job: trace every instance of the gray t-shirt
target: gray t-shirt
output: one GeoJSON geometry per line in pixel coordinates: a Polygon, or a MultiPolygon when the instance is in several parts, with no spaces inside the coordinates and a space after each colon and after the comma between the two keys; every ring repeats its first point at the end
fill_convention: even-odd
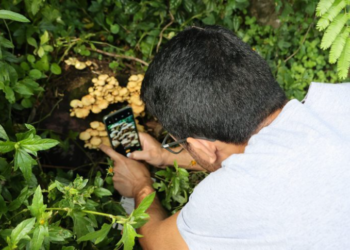
{"type": "Polygon", "coordinates": [[[244,154],[233,154],[222,163],[222,168],[211,174],[196,187],[188,203],[179,214],[177,225],[182,236],[191,250],[217,249],[222,250],[230,249],[237,250],[283,250],[287,249],[300,250],[350,250],[350,84],[328,84],[312,83],[304,105],[296,100],[289,101],[275,120],[250,139],[244,154]]]}

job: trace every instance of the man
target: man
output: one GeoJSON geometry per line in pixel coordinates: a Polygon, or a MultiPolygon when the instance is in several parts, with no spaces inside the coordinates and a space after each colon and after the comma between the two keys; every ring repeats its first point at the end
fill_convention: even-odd
{"type": "Polygon", "coordinates": [[[148,135],[140,134],[144,151],[132,153],[127,159],[106,146],[101,149],[115,160],[114,177],[115,188],[124,196],[134,197],[137,206],[145,196],[154,192],[150,176],[143,163],[135,160],[143,160],[156,166],[171,165],[175,158],[183,166],[187,166],[193,157],[201,167],[212,173],[196,187],[187,204],[179,213],[169,217],[156,199],[148,210],[150,221],[138,231],[145,236],[139,240],[145,249],[218,249],[222,250],[229,249],[269,249],[321,249],[350,249],[350,128],[350,85],[312,84],[305,105],[296,100],[288,101],[280,87],[274,79],[266,62],[255,52],[228,30],[215,26],[201,28],[193,27],[181,32],[164,46],[161,52],[157,54],[148,69],[143,82],[141,94],[147,108],[176,140],[187,139],[180,145],[187,149],[176,156],[163,149],[159,143],[148,135]]]}

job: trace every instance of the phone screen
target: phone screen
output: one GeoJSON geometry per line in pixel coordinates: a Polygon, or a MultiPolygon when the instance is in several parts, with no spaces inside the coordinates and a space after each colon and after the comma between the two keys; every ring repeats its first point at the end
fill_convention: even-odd
{"type": "Polygon", "coordinates": [[[137,150],[141,150],[141,146],[137,130],[136,125],[131,108],[127,108],[108,116],[105,120],[106,125],[107,129],[113,148],[118,152],[124,155],[137,150]]]}

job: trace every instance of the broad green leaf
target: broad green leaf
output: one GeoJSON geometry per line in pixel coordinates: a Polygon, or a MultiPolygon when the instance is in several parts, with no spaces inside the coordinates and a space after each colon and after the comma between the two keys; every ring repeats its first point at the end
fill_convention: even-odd
{"type": "Polygon", "coordinates": [[[137,208],[133,211],[132,215],[136,217],[141,214],[146,212],[146,211],[150,206],[155,198],[156,192],[153,192],[145,197],[141,202],[137,208]]]}
{"type": "Polygon", "coordinates": [[[72,246],[68,246],[70,247],[62,247],[62,250],[75,250],[77,249],[72,246]]]}
{"type": "Polygon", "coordinates": [[[33,227],[35,223],[36,218],[31,218],[23,221],[18,225],[16,227],[12,232],[11,235],[11,240],[13,244],[16,244],[30,232],[33,227]]]}
{"type": "MultiPolygon", "coordinates": [[[[36,48],[38,48],[38,45],[36,41],[33,37],[29,37],[27,38],[27,42],[30,46],[31,45],[36,48]]],[[[27,60],[31,62],[28,57],[27,56],[27,60]]],[[[32,58],[31,59],[32,61],[32,58]]],[[[35,61],[35,58],[34,59],[35,61]]]]}
{"type": "Polygon", "coordinates": [[[2,125],[0,125],[0,139],[3,139],[7,141],[8,140],[9,140],[8,136],[2,125]]]}
{"type": "Polygon", "coordinates": [[[40,44],[42,45],[46,44],[49,40],[49,34],[45,29],[44,33],[40,36],[40,44]]]}
{"type": "Polygon", "coordinates": [[[15,142],[7,141],[6,142],[0,141],[0,153],[6,153],[11,151],[14,150],[16,142],[15,144],[15,142]]]}
{"type": "Polygon", "coordinates": [[[113,34],[117,34],[119,32],[120,28],[121,27],[117,24],[113,24],[115,25],[111,25],[111,33],[113,34]]]}
{"type": "Polygon", "coordinates": [[[20,148],[16,150],[14,161],[15,169],[15,170],[19,168],[22,172],[24,177],[27,181],[30,181],[32,173],[32,166],[33,160],[31,156],[23,149],[20,148]]]}
{"type": "Polygon", "coordinates": [[[94,193],[97,197],[101,198],[105,196],[111,196],[112,194],[109,190],[101,187],[99,188],[94,189],[94,193]]]}
{"type": "Polygon", "coordinates": [[[0,10],[0,19],[5,19],[21,22],[30,22],[30,20],[26,18],[26,17],[22,15],[11,11],[5,10],[0,10]]]}
{"type": "Polygon", "coordinates": [[[14,87],[13,90],[18,93],[24,95],[29,95],[29,96],[34,94],[33,90],[31,88],[20,82],[17,82],[14,87]]]}
{"type": "Polygon", "coordinates": [[[44,238],[48,236],[49,236],[48,230],[47,226],[40,225],[35,228],[30,244],[30,249],[33,250],[39,250],[41,247],[44,241],[44,238]]]}
{"type": "Polygon", "coordinates": [[[29,138],[20,142],[21,148],[31,151],[47,150],[59,144],[59,141],[52,139],[41,139],[33,138],[29,138]]]}
{"type": "Polygon", "coordinates": [[[2,36],[0,36],[0,47],[8,48],[13,49],[14,47],[13,43],[9,40],[7,39],[2,36]]]}
{"type": "Polygon", "coordinates": [[[90,220],[81,212],[73,212],[69,215],[72,217],[74,223],[73,230],[74,232],[77,236],[77,238],[81,238],[83,236],[88,234],[89,233],[94,231],[93,226],[90,220]]]}
{"type": "Polygon", "coordinates": [[[101,172],[97,172],[94,182],[94,185],[97,187],[102,187],[103,185],[103,179],[101,177],[101,172]]]}
{"type": "Polygon", "coordinates": [[[123,234],[121,240],[117,243],[117,247],[121,246],[121,244],[124,244],[124,250],[132,250],[135,244],[135,238],[137,237],[141,237],[141,235],[137,234],[135,230],[130,224],[127,223],[123,225],[123,234]]]}
{"type": "Polygon", "coordinates": [[[21,192],[17,198],[11,202],[8,208],[9,211],[13,211],[19,208],[27,198],[28,196],[28,186],[25,186],[21,191],[21,192]]]}
{"type": "Polygon", "coordinates": [[[29,76],[34,79],[40,79],[42,75],[40,71],[36,69],[33,69],[29,72],[29,76]]]}
{"type": "Polygon", "coordinates": [[[57,63],[53,63],[52,65],[51,63],[51,71],[53,74],[60,75],[62,71],[61,72],[61,68],[57,63]]]}
{"type": "Polygon", "coordinates": [[[34,137],[36,134],[36,130],[32,125],[26,124],[25,125],[29,130],[25,132],[21,133],[16,133],[17,142],[18,141],[22,141],[29,138],[34,138],[34,137]]]}
{"type": "Polygon", "coordinates": [[[3,90],[5,94],[6,99],[11,103],[14,103],[15,101],[15,97],[14,92],[10,86],[5,86],[3,90]]]}
{"type": "Polygon", "coordinates": [[[108,234],[112,226],[112,224],[103,224],[102,228],[100,230],[93,232],[90,233],[82,237],[77,240],[78,242],[85,241],[91,241],[97,244],[104,240],[105,238],[108,234]]]}
{"type": "Polygon", "coordinates": [[[41,217],[42,213],[44,213],[47,206],[43,204],[43,198],[42,191],[40,186],[38,186],[34,194],[33,200],[32,201],[32,205],[28,207],[31,212],[32,216],[36,217],[39,219],[41,217]]]}
{"type": "Polygon", "coordinates": [[[37,51],[38,56],[41,58],[45,55],[45,51],[43,47],[44,46],[40,46],[37,51]]]}
{"type": "Polygon", "coordinates": [[[67,239],[72,237],[73,236],[72,232],[66,229],[62,228],[58,226],[54,226],[50,225],[49,229],[49,233],[50,241],[53,242],[63,242],[67,239]]]}
{"type": "Polygon", "coordinates": [[[33,55],[29,54],[28,56],[27,54],[27,58],[28,62],[34,63],[35,61],[35,57],[33,55]]]}

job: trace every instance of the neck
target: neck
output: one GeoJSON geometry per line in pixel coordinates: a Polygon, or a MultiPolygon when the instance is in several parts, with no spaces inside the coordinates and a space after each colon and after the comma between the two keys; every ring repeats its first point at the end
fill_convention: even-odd
{"type": "MultiPolygon", "coordinates": [[[[240,144],[239,145],[230,143],[226,143],[218,141],[216,141],[217,145],[217,152],[218,162],[222,162],[230,156],[234,154],[243,154],[248,143],[240,144]]],[[[253,134],[253,135],[258,133],[261,129],[270,125],[278,116],[281,112],[283,108],[283,107],[274,112],[265,119],[258,128],[253,134]]]]}

